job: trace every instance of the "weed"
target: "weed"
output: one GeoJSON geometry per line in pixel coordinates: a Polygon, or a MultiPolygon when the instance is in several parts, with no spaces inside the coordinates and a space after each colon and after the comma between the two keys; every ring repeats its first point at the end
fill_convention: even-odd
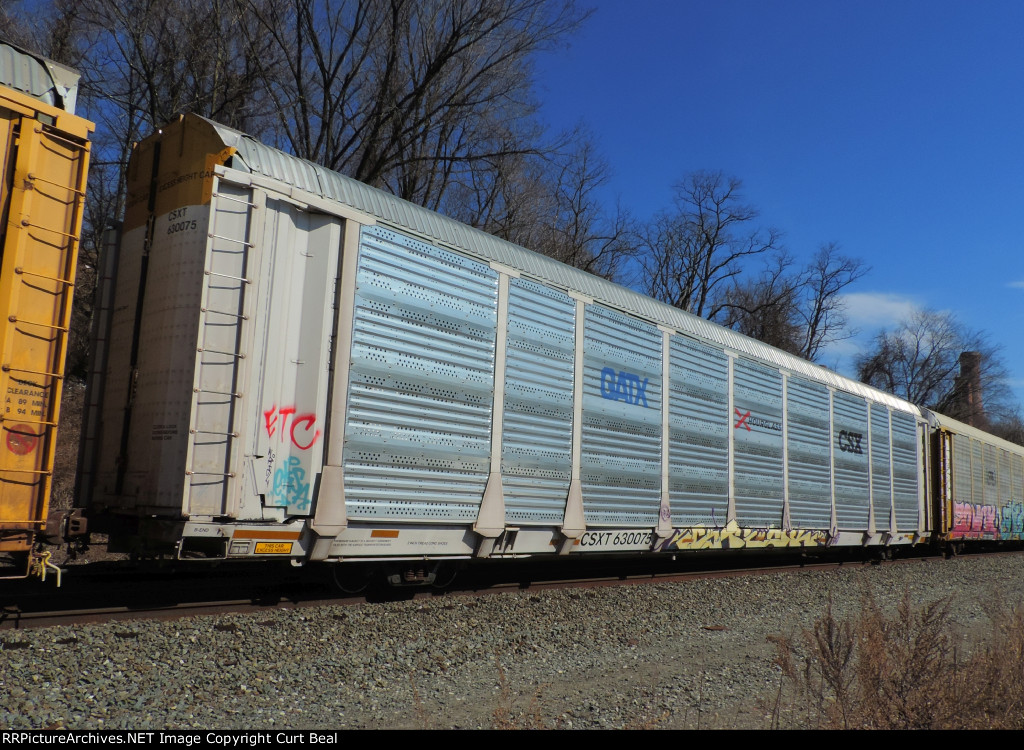
{"type": "Polygon", "coordinates": [[[791,687],[794,708],[802,702],[803,710],[789,713],[796,724],[834,728],[919,729],[972,728],[1024,729],[1024,610],[1017,607],[993,617],[994,630],[986,645],[964,658],[965,650],[950,614],[952,602],[946,598],[915,607],[906,593],[893,615],[887,617],[869,597],[864,600],[861,613],[855,620],[837,620],[830,603],[826,611],[800,638],[777,636],[771,639],[776,646],[780,683],[770,715],[772,727],[780,727],[787,686],[791,687]]]}

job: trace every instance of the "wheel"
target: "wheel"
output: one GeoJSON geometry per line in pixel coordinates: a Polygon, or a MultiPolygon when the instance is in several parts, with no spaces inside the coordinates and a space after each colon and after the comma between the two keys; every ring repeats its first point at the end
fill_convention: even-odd
{"type": "Polygon", "coordinates": [[[372,578],[372,568],[368,566],[359,564],[348,564],[339,562],[332,564],[332,571],[333,583],[338,590],[346,594],[357,594],[366,590],[372,578]]]}

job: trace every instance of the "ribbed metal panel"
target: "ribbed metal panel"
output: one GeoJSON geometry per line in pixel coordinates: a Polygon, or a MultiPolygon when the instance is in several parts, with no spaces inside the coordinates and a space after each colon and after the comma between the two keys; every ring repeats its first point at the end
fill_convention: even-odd
{"type": "Polygon", "coordinates": [[[654,326],[597,305],[587,307],[585,326],[581,476],[585,517],[588,524],[651,525],[656,524],[660,505],[661,401],[662,397],[661,372],[662,334],[654,326]]]}
{"type": "Polygon", "coordinates": [[[788,445],[790,521],[794,528],[828,528],[831,521],[831,465],[829,423],[829,392],[823,385],[796,378],[789,378],[787,390],[788,445]]]}
{"type": "Polygon", "coordinates": [[[313,164],[267,147],[250,137],[229,128],[208,121],[226,144],[239,150],[231,166],[270,177],[372,215],[382,222],[427,238],[432,242],[456,248],[487,262],[498,262],[520,270],[525,275],[560,289],[577,291],[613,308],[674,329],[689,336],[766,362],[809,379],[886,405],[893,409],[919,414],[918,407],[819,366],[603,279],[565,265],[313,164]]]}
{"type": "Polygon", "coordinates": [[[1010,459],[1010,454],[1004,450],[998,450],[999,462],[999,502],[1000,506],[1004,506],[1012,502],[1011,490],[1012,474],[1010,459]]]}
{"type": "Polygon", "coordinates": [[[750,361],[737,359],[734,364],[733,387],[734,412],[733,416],[734,460],[733,488],[738,523],[742,526],[775,528],[781,526],[783,510],[783,455],[782,424],[783,418],[782,377],[779,372],[750,361]]]}
{"type": "Polygon", "coordinates": [[[971,465],[972,487],[972,502],[979,504],[986,504],[985,470],[984,453],[984,445],[980,441],[971,439],[971,465]]]}
{"type": "Polygon", "coordinates": [[[1011,453],[1010,460],[1013,470],[1013,485],[1011,489],[1011,497],[1014,501],[1019,503],[1024,502],[1024,459],[1011,453]]]}
{"type": "Polygon", "coordinates": [[[5,43],[0,42],[0,84],[24,93],[42,102],[62,109],[74,114],[76,105],[79,74],[69,68],[42,57],[31,54],[5,43]]]}
{"type": "Polygon", "coordinates": [[[963,435],[953,435],[954,501],[968,503],[973,503],[973,485],[971,467],[971,440],[963,435]]]}
{"type": "Polygon", "coordinates": [[[869,514],[869,472],[867,442],[868,434],[867,403],[862,399],[843,393],[836,392],[833,399],[833,443],[836,448],[833,452],[837,521],[840,529],[853,530],[867,530],[869,514]]]}
{"type": "Polygon", "coordinates": [[[347,508],[350,519],[469,520],[476,517],[489,469],[497,288],[497,274],[482,264],[383,228],[371,227],[362,229],[358,264],[344,467],[347,508]]]}
{"type": "Polygon", "coordinates": [[[895,508],[897,526],[898,530],[909,530],[917,528],[919,524],[919,491],[917,425],[912,416],[901,412],[892,412],[893,501],[895,508]]]}
{"type": "Polygon", "coordinates": [[[986,444],[983,449],[984,457],[984,504],[995,507],[999,504],[999,490],[998,473],[999,469],[998,454],[996,448],[990,444],[986,444]]]}
{"type": "Polygon", "coordinates": [[[513,278],[510,283],[508,332],[502,448],[502,473],[507,521],[515,523],[557,523],[562,520],[571,476],[573,399],[575,303],[569,296],[531,281],[513,278]]]}
{"type": "Polygon", "coordinates": [[[871,454],[871,479],[872,501],[875,514],[875,528],[886,529],[890,527],[890,513],[892,505],[891,458],[891,443],[888,411],[884,406],[872,404],[870,408],[871,454]]]}
{"type": "Polygon", "coordinates": [[[722,351],[680,336],[672,336],[670,344],[669,431],[669,489],[673,524],[677,526],[701,525],[724,526],[727,520],[728,502],[728,442],[730,425],[728,411],[728,359],[722,351]]]}

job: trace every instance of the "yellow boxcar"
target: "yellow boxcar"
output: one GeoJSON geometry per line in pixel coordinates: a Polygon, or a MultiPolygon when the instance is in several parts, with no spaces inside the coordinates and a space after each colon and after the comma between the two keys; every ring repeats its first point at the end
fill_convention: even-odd
{"type": "Polygon", "coordinates": [[[46,529],[60,404],[89,159],[91,123],[56,105],[32,95],[33,75],[22,75],[14,65],[30,62],[45,73],[47,62],[0,44],[0,65],[9,64],[4,83],[22,76],[25,91],[0,84],[0,156],[3,178],[0,182],[0,321],[0,388],[5,400],[0,422],[0,562],[0,578],[24,577],[33,573],[45,577],[50,555],[36,549],[40,536],[46,529]]]}

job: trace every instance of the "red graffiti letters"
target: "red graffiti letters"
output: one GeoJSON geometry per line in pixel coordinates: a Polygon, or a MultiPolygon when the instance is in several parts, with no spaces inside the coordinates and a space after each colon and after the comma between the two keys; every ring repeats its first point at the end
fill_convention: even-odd
{"type": "Polygon", "coordinates": [[[278,408],[275,404],[269,409],[264,411],[265,427],[268,437],[274,438],[275,433],[279,434],[281,443],[290,440],[293,445],[301,450],[307,450],[314,445],[321,433],[316,428],[316,415],[311,413],[297,415],[295,406],[278,408]]]}

